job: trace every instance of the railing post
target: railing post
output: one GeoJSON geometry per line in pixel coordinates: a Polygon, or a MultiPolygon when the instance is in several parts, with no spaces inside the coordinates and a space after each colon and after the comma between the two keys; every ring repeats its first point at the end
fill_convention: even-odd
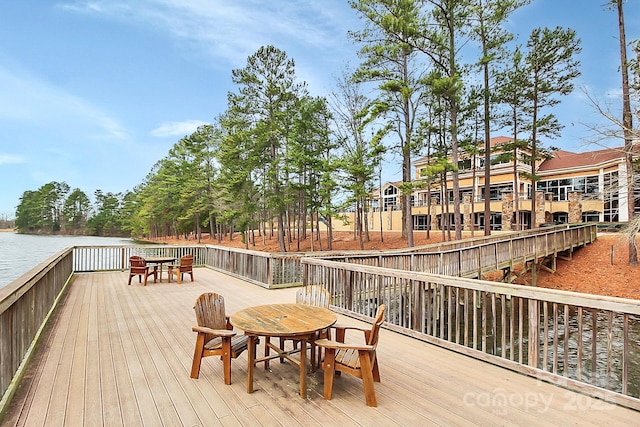
{"type": "Polygon", "coordinates": [[[309,284],[308,275],[309,269],[309,265],[301,262],[302,268],[302,283],[303,287],[308,285],[309,284]]]}
{"type": "Polygon", "coordinates": [[[412,308],[413,316],[411,328],[418,332],[423,332],[424,328],[424,324],[422,323],[424,307],[424,291],[423,293],[424,285],[420,282],[416,283],[415,281],[411,281],[414,292],[413,303],[415,304],[412,308]]]}

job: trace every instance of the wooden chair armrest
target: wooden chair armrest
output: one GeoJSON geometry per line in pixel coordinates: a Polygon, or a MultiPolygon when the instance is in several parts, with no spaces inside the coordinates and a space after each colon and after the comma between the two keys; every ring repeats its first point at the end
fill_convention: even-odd
{"type": "Polygon", "coordinates": [[[224,337],[226,336],[231,337],[236,335],[236,332],[228,330],[218,330],[200,326],[195,326],[191,329],[195,332],[215,335],[218,336],[224,337]]]}
{"type": "MultiPolygon", "coordinates": [[[[334,330],[334,337],[333,335],[334,340],[340,342],[344,342],[346,334],[346,332],[350,330],[363,332],[366,335],[369,331],[369,330],[361,327],[348,325],[335,325],[335,324],[330,327],[330,329],[334,330]]],[[[331,333],[330,331],[328,338],[331,339],[331,333]]]]}
{"type": "Polygon", "coordinates": [[[343,331],[350,330],[356,330],[364,332],[370,329],[370,326],[369,328],[365,328],[356,326],[346,325],[339,325],[335,324],[331,326],[332,329],[343,330],[343,331]]]}
{"type": "Polygon", "coordinates": [[[315,340],[315,345],[320,347],[327,348],[343,349],[366,350],[370,351],[374,350],[374,346],[364,344],[358,345],[348,344],[335,341],[331,341],[326,339],[315,340]]]}

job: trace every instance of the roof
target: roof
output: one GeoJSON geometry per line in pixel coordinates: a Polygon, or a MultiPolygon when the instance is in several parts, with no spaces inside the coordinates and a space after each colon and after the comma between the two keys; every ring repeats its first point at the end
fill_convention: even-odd
{"type": "Polygon", "coordinates": [[[622,147],[616,148],[609,148],[601,150],[579,153],[575,153],[562,150],[555,151],[551,153],[553,157],[542,162],[538,170],[541,171],[551,171],[571,168],[601,165],[608,162],[619,159],[624,158],[624,151],[622,147]]]}
{"type": "Polygon", "coordinates": [[[512,142],[513,138],[512,137],[498,136],[497,137],[491,138],[490,141],[490,146],[493,148],[503,144],[512,142]]]}

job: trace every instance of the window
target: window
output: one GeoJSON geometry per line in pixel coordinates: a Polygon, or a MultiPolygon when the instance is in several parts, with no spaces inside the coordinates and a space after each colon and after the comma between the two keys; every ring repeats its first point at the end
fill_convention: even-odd
{"type": "Polygon", "coordinates": [[[604,173],[604,192],[603,196],[604,204],[604,222],[619,222],[619,205],[618,182],[618,172],[604,173]]]}
{"type": "MultiPolygon", "coordinates": [[[[509,156],[503,153],[501,154],[494,154],[490,156],[490,165],[512,164],[512,162],[509,157],[509,156]]],[[[480,157],[479,160],[479,167],[483,169],[485,161],[484,157],[480,157]]]]}
{"type": "Polygon", "coordinates": [[[572,191],[580,191],[586,194],[594,194],[598,192],[598,176],[588,176],[586,177],[569,178],[543,181],[538,182],[537,186],[538,190],[547,193],[552,193],[554,201],[568,201],[568,193],[572,191]]]}
{"type": "Polygon", "coordinates": [[[383,207],[385,211],[390,208],[395,210],[397,206],[397,195],[398,189],[394,186],[389,186],[384,190],[383,197],[383,207]]]}
{"type": "Polygon", "coordinates": [[[441,199],[440,192],[438,191],[436,192],[432,192],[431,195],[431,203],[436,205],[440,205],[441,199]]]}
{"type": "Polygon", "coordinates": [[[585,193],[590,194],[598,193],[599,191],[598,184],[599,186],[599,181],[598,176],[588,176],[590,177],[586,177],[586,186],[585,193]]]}
{"type": "Polygon", "coordinates": [[[413,218],[413,226],[414,230],[427,230],[429,227],[429,216],[427,215],[414,215],[413,218]]]}
{"type": "MultiPolygon", "coordinates": [[[[513,186],[510,184],[506,185],[491,187],[490,190],[490,200],[501,200],[502,198],[502,193],[506,191],[513,191],[513,186]]],[[[480,187],[480,200],[483,201],[484,199],[484,187],[480,187]]]]}
{"type": "Polygon", "coordinates": [[[600,216],[598,212],[592,211],[586,211],[588,212],[583,212],[582,217],[582,221],[585,222],[599,222],[600,220],[600,216]]]}
{"type": "MultiPolygon", "coordinates": [[[[502,214],[497,212],[491,212],[489,226],[491,230],[502,230],[502,214]]],[[[485,224],[485,218],[483,213],[477,213],[477,223],[475,224],[478,229],[484,230],[485,224]]]]}
{"type": "Polygon", "coordinates": [[[458,167],[459,171],[463,171],[470,170],[471,168],[471,160],[472,159],[469,158],[465,159],[458,161],[458,167]]]}
{"type": "MultiPolygon", "coordinates": [[[[454,195],[453,190],[447,190],[447,199],[450,204],[453,204],[454,202],[454,195]]],[[[459,199],[457,199],[461,202],[463,202],[463,193],[461,190],[459,193],[459,199]]]]}
{"type": "Polygon", "coordinates": [[[564,212],[557,212],[553,213],[553,220],[555,224],[563,224],[568,223],[568,213],[564,212]]]}

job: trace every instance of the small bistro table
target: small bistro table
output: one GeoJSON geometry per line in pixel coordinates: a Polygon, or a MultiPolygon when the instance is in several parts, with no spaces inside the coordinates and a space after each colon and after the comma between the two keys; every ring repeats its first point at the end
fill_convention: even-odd
{"type": "Polygon", "coordinates": [[[337,319],[336,315],[326,308],[300,304],[271,304],[251,307],[237,312],[230,317],[232,325],[244,331],[249,338],[248,351],[247,393],[253,392],[253,383],[254,369],[256,364],[263,362],[267,365],[269,360],[276,358],[284,358],[299,366],[300,374],[300,397],[306,398],[306,384],[307,358],[306,354],[307,340],[311,339],[317,331],[327,328],[335,323],[337,319]],[[269,337],[300,340],[300,349],[285,351],[270,343],[269,337]],[[266,337],[265,356],[261,358],[256,358],[256,338],[260,336],[266,337]],[[300,352],[300,360],[295,360],[290,355],[295,352],[300,352]],[[269,355],[269,349],[273,349],[275,354],[269,355]]]}
{"type": "Polygon", "coordinates": [[[158,279],[161,283],[162,269],[163,271],[163,264],[168,263],[173,263],[176,259],[176,257],[152,257],[148,258],[144,258],[147,263],[157,264],[158,278],[158,279]]]}

